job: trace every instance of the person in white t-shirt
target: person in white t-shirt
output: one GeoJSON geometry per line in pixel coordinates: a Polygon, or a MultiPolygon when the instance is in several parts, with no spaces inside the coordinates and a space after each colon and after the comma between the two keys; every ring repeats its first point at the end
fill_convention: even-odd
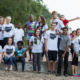
{"type": "MultiPolygon", "coordinates": [[[[48,25],[46,24],[46,20],[44,16],[39,16],[38,25],[37,25],[39,30],[41,31],[41,36],[44,36],[46,31],[48,30],[48,25]]],[[[45,52],[43,47],[43,50],[42,57],[44,57],[45,52]]]]}
{"type": "Polygon", "coordinates": [[[57,36],[58,32],[55,31],[56,23],[52,23],[51,25],[51,29],[47,31],[46,32],[44,37],[45,41],[45,50],[47,54],[48,52],[48,62],[47,60],[48,64],[48,72],[51,73],[51,66],[50,61],[53,61],[53,69],[52,73],[55,73],[55,68],[57,57],[58,48],[57,44],[58,40],[58,34],[57,36]]]}
{"type": "MultiPolygon", "coordinates": [[[[58,18],[58,14],[57,11],[53,11],[52,14],[52,19],[50,20],[50,24],[54,23],[55,21],[56,25],[55,30],[58,32],[62,32],[62,28],[64,28],[65,27],[62,21],[58,18]]],[[[60,40],[60,36],[58,39],[58,48],[59,50],[60,40]]]]}
{"type": "Polygon", "coordinates": [[[41,22],[41,16],[39,16],[38,19],[36,27],[37,29],[41,30],[42,23],[41,22]]]}
{"type": "Polygon", "coordinates": [[[17,47],[17,43],[18,41],[22,41],[23,43],[24,39],[24,31],[21,27],[21,23],[18,23],[17,26],[17,28],[15,28],[14,35],[14,42],[16,47],[17,47]]]}
{"type": "Polygon", "coordinates": [[[6,19],[6,23],[4,25],[4,30],[3,28],[4,32],[4,44],[5,46],[8,39],[9,38],[13,37],[11,38],[13,38],[14,34],[14,30],[15,28],[13,24],[9,22],[11,22],[11,17],[9,16],[7,17],[6,17],[5,21],[6,19]]]}
{"type": "Polygon", "coordinates": [[[77,36],[72,42],[73,49],[74,51],[74,55],[72,63],[72,75],[74,76],[78,76],[78,59],[80,51],[80,29],[77,29],[77,36]]]}
{"type": "Polygon", "coordinates": [[[0,44],[2,47],[3,49],[3,31],[4,23],[4,19],[1,15],[0,17],[0,44]]]}
{"type": "Polygon", "coordinates": [[[3,51],[1,45],[0,46],[0,64],[2,62],[3,58],[3,51]]]}
{"type": "Polygon", "coordinates": [[[41,68],[41,59],[40,59],[43,52],[43,48],[44,40],[42,36],[41,38],[41,34],[39,29],[37,29],[34,34],[35,35],[31,37],[29,45],[31,46],[31,44],[33,44],[32,47],[33,61],[33,71],[36,71],[37,70],[36,66],[37,68],[38,66],[38,72],[40,72],[41,68]]]}
{"type": "Polygon", "coordinates": [[[13,46],[13,42],[12,38],[8,38],[8,44],[4,46],[3,53],[4,51],[4,59],[3,57],[4,61],[5,65],[6,65],[5,70],[8,70],[8,64],[9,62],[10,68],[9,70],[13,70],[13,65],[14,57],[15,47],[13,46]]]}
{"type": "Polygon", "coordinates": [[[50,21],[51,24],[55,22],[56,24],[55,30],[57,30],[61,32],[61,29],[65,27],[63,23],[58,17],[58,13],[55,11],[53,11],[52,14],[52,19],[50,21]]]}
{"type": "Polygon", "coordinates": [[[46,23],[45,17],[43,16],[38,17],[41,19],[39,25],[38,25],[40,30],[41,30],[41,35],[43,36],[48,29],[48,25],[46,23]],[[40,29],[40,28],[41,28],[42,29],[40,29]]]}

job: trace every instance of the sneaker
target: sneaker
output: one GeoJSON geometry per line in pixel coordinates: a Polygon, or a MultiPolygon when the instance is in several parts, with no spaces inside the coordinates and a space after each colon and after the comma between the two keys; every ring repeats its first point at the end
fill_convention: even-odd
{"type": "Polygon", "coordinates": [[[7,68],[6,66],[5,71],[8,71],[8,67],[7,68]]]}
{"type": "Polygon", "coordinates": [[[40,71],[36,72],[39,74],[42,72],[40,71]]]}
{"type": "Polygon", "coordinates": [[[72,77],[75,77],[75,75],[72,75],[72,77]]]}
{"type": "Polygon", "coordinates": [[[33,70],[33,73],[37,73],[37,71],[35,70],[33,70]]]}
{"type": "Polygon", "coordinates": [[[12,65],[9,70],[12,71],[13,69],[12,65]]]}
{"type": "Polygon", "coordinates": [[[75,74],[71,76],[75,77],[79,77],[79,75],[75,74]]]}
{"type": "Polygon", "coordinates": [[[64,74],[65,77],[69,76],[67,75],[69,74],[64,74]]]}
{"type": "Polygon", "coordinates": [[[48,71],[48,74],[51,74],[51,71],[48,71]]]}
{"type": "Polygon", "coordinates": [[[25,72],[23,69],[22,72],[25,72]]]}
{"type": "Polygon", "coordinates": [[[80,77],[80,74],[78,74],[78,77],[80,77]]]}
{"type": "Polygon", "coordinates": [[[61,76],[61,74],[57,73],[56,76],[61,76]]]}
{"type": "Polygon", "coordinates": [[[52,71],[52,74],[56,74],[56,72],[54,71],[52,71]]]}

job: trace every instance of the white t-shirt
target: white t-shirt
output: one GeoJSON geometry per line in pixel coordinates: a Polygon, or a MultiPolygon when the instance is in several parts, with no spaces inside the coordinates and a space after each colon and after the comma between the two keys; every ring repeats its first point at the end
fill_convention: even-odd
{"type": "Polygon", "coordinates": [[[49,30],[47,31],[46,32],[44,38],[47,39],[47,46],[48,50],[54,51],[58,51],[58,45],[57,47],[58,39],[58,34],[57,36],[55,30],[53,30],[55,31],[49,30]]]}
{"type": "Polygon", "coordinates": [[[24,32],[22,28],[18,29],[17,27],[14,32],[14,42],[17,43],[18,41],[22,41],[22,39],[24,36],[24,32]]]}
{"type": "Polygon", "coordinates": [[[12,45],[5,45],[3,51],[4,52],[9,55],[13,53],[14,51],[15,53],[15,47],[12,45]]]}
{"type": "Polygon", "coordinates": [[[4,24],[4,38],[12,37],[14,34],[14,30],[15,28],[13,24],[9,23],[10,24],[4,24]]]}
{"type": "Polygon", "coordinates": [[[0,48],[0,53],[4,52],[3,51],[1,45],[0,48]]]}
{"type": "Polygon", "coordinates": [[[72,41],[74,49],[75,52],[79,52],[80,48],[80,36],[76,38],[72,41]]]}
{"type": "Polygon", "coordinates": [[[48,29],[48,25],[46,23],[42,28],[43,33],[46,29],[48,29]]]}
{"type": "MultiPolygon", "coordinates": [[[[61,33],[61,28],[64,28],[65,27],[63,23],[60,19],[56,18],[58,19],[55,19],[54,21],[56,24],[55,30],[59,30],[61,33]]],[[[50,24],[52,24],[52,18],[50,21],[50,24]]]]}
{"type": "Polygon", "coordinates": [[[4,25],[1,25],[0,23],[0,40],[3,40],[3,35],[2,30],[3,32],[4,25]]]}
{"type": "Polygon", "coordinates": [[[42,26],[41,22],[40,25],[37,21],[36,28],[37,28],[42,26]]]}
{"type": "Polygon", "coordinates": [[[33,42],[32,51],[32,53],[42,53],[43,52],[43,48],[44,40],[42,36],[41,40],[36,37],[32,36],[30,40],[30,42],[33,42]]]}

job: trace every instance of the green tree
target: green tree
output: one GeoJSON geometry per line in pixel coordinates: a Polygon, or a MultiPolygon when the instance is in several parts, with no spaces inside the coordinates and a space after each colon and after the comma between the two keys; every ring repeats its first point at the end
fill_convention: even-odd
{"type": "Polygon", "coordinates": [[[5,16],[3,17],[10,16],[12,17],[12,23],[16,24],[16,23],[20,21],[23,25],[26,21],[27,21],[29,16],[31,15],[29,14],[33,14],[34,15],[36,20],[37,20],[37,18],[41,15],[45,16],[47,20],[49,20],[51,16],[51,14],[46,7],[47,6],[45,6],[40,3],[44,1],[41,0],[1,0],[0,3],[0,16],[5,16]]]}

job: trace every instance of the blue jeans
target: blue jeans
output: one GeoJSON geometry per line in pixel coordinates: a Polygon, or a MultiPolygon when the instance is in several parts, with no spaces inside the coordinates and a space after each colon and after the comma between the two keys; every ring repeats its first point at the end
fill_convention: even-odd
{"type": "Polygon", "coordinates": [[[31,40],[29,39],[33,36],[29,36],[27,33],[27,37],[26,40],[31,40]]]}
{"type": "Polygon", "coordinates": [[[14,63],[17,71],[17,61],[21,62],[22,64],[22,71],[24,71],[25,63],[25,58],[21,57],[20,58],[16,57],[15,56],[14,63]]]}
{"type": "Polygon", "coordinates": [[[3,58],[4,60],[4,62],[7,66],[9,62],[10,65],[13,65],[13,59],[14,59],[12,55],[9,59],[7,56],[3,56],[5,57],[3,58]]]}

